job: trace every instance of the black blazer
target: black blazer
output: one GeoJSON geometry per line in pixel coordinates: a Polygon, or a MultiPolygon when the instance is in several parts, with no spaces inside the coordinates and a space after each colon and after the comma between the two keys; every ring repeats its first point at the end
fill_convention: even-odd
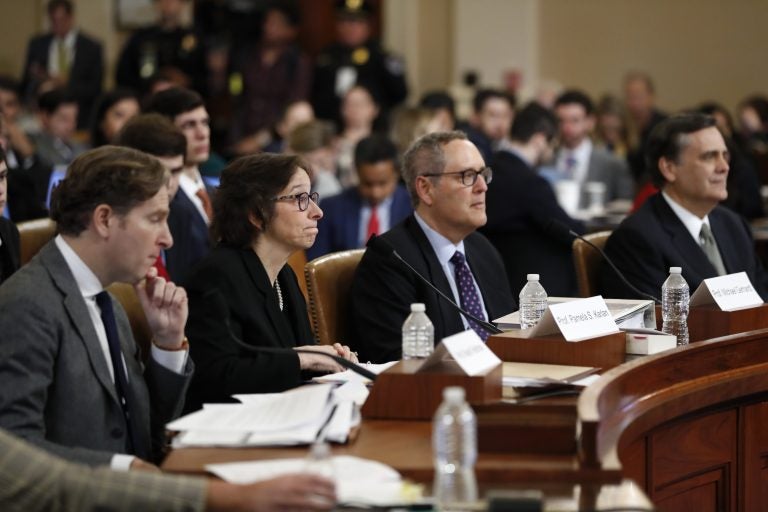
{"type": "MultiPolygon", "coordinates": [[[[683,274],[692,294],[704,279],[718,276],[716,271],[699,246],[660,193],[648,199],[638,211],[624,220],[607,241],[605,251],[630,282],[645,293],[660,297],[662,284],[668,276],[669,266],[682,266],[683,274]]],[[[716,240],[727,272],[732,273],[745,271],[762,300],[768,300],[768,280],[762,265],[756,256],[754,244],[749,227],[744,219],[726,208],[718,206],[709,214],[711,229],[716,240]]],[[[603,296],[613,298],[640,298],[623,284],[607,264],[603,264],[600,273],[600,286],[603,296]]]]}
{"type": "Polygon", "coordinates": [[[305,300],[291,267],[285,265],[278,275],[284,301],[284,312],[280,311],[276,294],[259,258],[252,249],[238,249],[220,244],[194,269],[185,285],[189,298],[189,316],[186,331],[190,344],[190,355],[196,363],[196,371],[189,389],[186,406],[187,411],[195,410],[207,402],[227,402],[234,393],[280,392],[299,385],[302,381],[298,355],[292,352],[284,354],[252,353],[238,346],[232,339],[230,332],[247,344],[255,346],[291,348],[296,346],[315,344],[309,323],[305,300]],[[210,291],[218,291],[225,299],[229,321],[229,329],[223,312],[214,306],[210,291]]]}
{"type": "MultiPolygon", "coordinates": [[[[401,342],[401,327],[410,312],[410,303],[423,302],[435,329],[435,341],[464,330],[460,314],[391,255],[394,247],[400,255],[449,297],[453,296],[449,283],[429,242],[414,216],[410,215],[402,222],[381,236],[372,238],[356,271],[351,288],[351,314],[353,338],[345,341],[358,352],[361,361],[384,362],[400,359],[402,351],[401,342]]],[[[478,233],[471,233],[464,241],[466,259],[481,290],[490,321],[516,309],[515,301],[508,287],[504,266],[499,255],[485,237],[478,233]]]]}
{"type": "MultiPolygon", "coordinates": [[[[90,122],[93,104],[101,93],[104,70],[104,65],[102,45],[97,41],[79,31],[75,40],[75,58],[71,64],[67,87],[75,96],[79,104],[78,127],[82,128],[87,127],[90,122]]],[[[31,95],[39,84],[37,79],[32,72],[35,67],[47,72],[50,46],[54,36],[49,33],[31,39],[28,46],[22,81],[22,90],[25,95],[31,95]]]]}
{"type": "Polygon", "coordinates": [[[0,217],[0,240],[2,240],[2,245],[0,245],[0,284],[20,267],[20,247],[19,234],[18,230],[14,224],[6,218],[0,217]]]}
{"type": "Polygon", "coordinates": [[[548,227],[553,220],[562,222],[578,233],[584,233],[584,225],[579,221],[572,219],[559,205],[551,185],[517,155],[506,151],[496,152],[490,164],[493,170],[493,179],[486,194],[487,224],[480,229],[500,253],[506,266],[510,288],[517,295],[525,284],[527,273],[539,273],[542,285],[550,296],[576,296],[577,289],[570,237],[560,237],[548,227]]]}
{"type": "MultiPolygon", "coordinates": [[[[211,246],[208,225],[201,215],[192,201],[181,188],[180,188],[171,202],[168,223],[173,239],[173,246],[166,251],[166,267],[172,280],[176,282],[184,282],[193,266],[209,253],[211,246]]],[[[212,198],[212,190],[207,191],[212,198]]]]}

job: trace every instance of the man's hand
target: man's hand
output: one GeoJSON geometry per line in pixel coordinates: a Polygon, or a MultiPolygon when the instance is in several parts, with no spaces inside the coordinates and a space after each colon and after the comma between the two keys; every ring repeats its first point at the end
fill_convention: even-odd
{"type": "Polygon", "coordinates": [[[173,282],[167,282],[163,277],[158,277],[156,268],[152,267],[147,274],[146,278],[134,286],[154,337],[154,342],[159,348],[167,350],[178,350],[182,345],[184,338],[184,330],[188,314],[188,301],[186,291],[181,287],[177,287],[173,282]]]}
{"type": "Polygon", "coordinates": [[[321,511],[330,510],[334,507],[336,500],[334,485],[332,481],[315,475],[307,474],[295,474],[280,477],[244,486],[228,484],[223,482],[209,481],[209,487],[207,495],[207,510],[214,511],[244,511],[267,512],[294,511],[321,511]]]}
{"type": "Polygon", "coordinates": [[[157,466],[153,464],[136,457],[131,463],[130,468],[131,471],[142,471],[156,473],[160,473],[161,471],[157,466]]]}

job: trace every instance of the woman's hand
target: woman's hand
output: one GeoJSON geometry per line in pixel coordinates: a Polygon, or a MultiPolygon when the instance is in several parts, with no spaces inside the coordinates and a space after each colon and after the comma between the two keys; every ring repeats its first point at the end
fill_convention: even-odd
{"type": "MultiPolygon", "coordinates": [[[[332,373],[344,371],[344,368],[331,358],[323,355],[318,354],[300,353],[299,354],[300,366],[302,370],[320,371],[332,373]]],[[[296,347],[296,349],[309,351],[339,356],[354,362],[358,362],[355,354],[347,347],[337,343],[332,346],[326,345],[313,345],[296,347]]]]}

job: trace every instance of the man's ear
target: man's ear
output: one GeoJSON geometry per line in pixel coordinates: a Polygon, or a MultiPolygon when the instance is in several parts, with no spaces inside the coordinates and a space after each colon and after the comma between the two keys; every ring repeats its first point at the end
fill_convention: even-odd
{"type": "Polygon", "coordinates": [[[91,217],[91,223],[98,234],[102,237],[107,237],[109,234],[109,230],[111,223],[115,221],[115,212],[108,204],[99,204],[93,211],[91,217]]]}
{"type": "Polygon", "coordinates": [[[660,171],[665,180],[670,183],[676,181],[676,176],[677,166],[673,160],[670,160],[664,157],[660,157],[657,164],[660,171]]]}
{"type": "Polygon", "coordinates": [[[416,191],[419,198],[419,202],[429,206],[433,206],[435,186],[433,182],[430,178],[422,176],[417,176],[415,183],[416,191]]]}

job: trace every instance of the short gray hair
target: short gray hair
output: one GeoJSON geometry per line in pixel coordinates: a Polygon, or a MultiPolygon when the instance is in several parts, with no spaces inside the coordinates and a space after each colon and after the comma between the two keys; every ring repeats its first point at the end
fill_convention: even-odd
{"type": "Polygon", "coordinates": [[[416,177],[426,174],[439,174],[445,171],[446,160],[444,150],[444,146],[455,140],[467,140],[467,135],[461,131],[451,131],[449,132],[438,132],[427,134],[417,139],[403,155],[403,177],[410,196],[412,205],[414,209],[419,205],[419,199],[416,189],[416,177]]]}

